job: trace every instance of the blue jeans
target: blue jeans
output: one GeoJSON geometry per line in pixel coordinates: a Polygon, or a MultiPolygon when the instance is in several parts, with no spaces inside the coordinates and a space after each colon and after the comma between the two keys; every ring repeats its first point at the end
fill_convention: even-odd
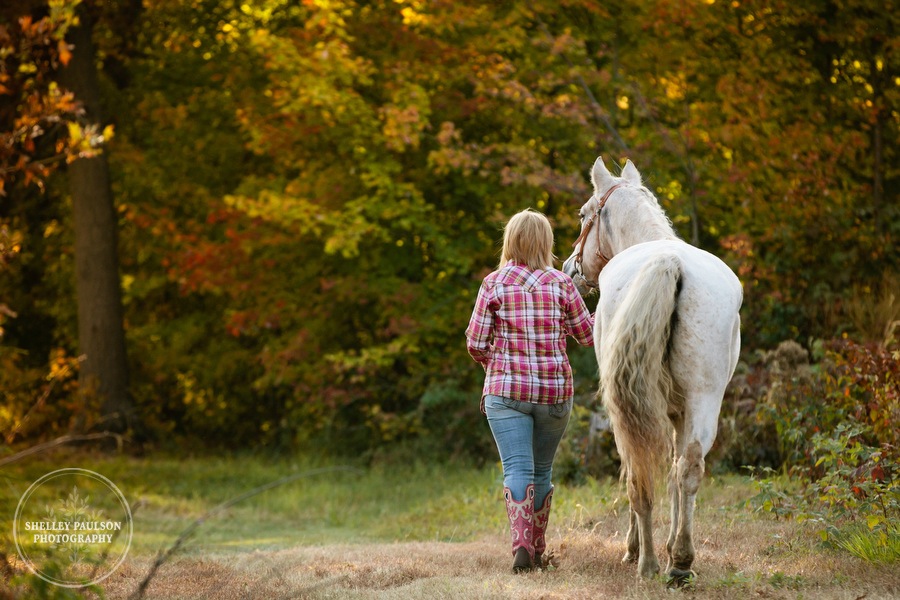
{"type": "Polygon", "coordinates": [[[509,488],[514,500],[519,501],[524,499],[527,485],[534,483],[535,489],[534,509],[540,508],[551,488],[552,462],[568,422],[572,404],[571,399],[563,403],[551,405],[519,401],[488,394],[485,398],[485,412],[500,455],[504,477],[504,485],[509,488]]]}

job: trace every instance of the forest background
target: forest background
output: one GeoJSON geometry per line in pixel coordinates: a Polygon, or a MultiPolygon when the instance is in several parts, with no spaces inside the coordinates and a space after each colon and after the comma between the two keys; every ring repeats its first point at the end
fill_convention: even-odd
{"type": "MultiPolygon", "coordinates": [[[[435,460],[493,460],[495,452],[478,408],[483,371],[466,355],[463,334],[480,281],[497,263],[502,226],[513,213],[530,206],[549,215],[556,229],[556,254],[564,258],[578,231],[576,212],[590,194],[588,170],[596,157],[635,162],[684,239],[723,258],[742,279],[743,360],[727,397],[716,456],[723,469],[748,465],[821,467],[811,441],[818,431],[843,431],[844,448],[868,448],[852,465],[869,465],[848,480],[893,481],[900,414],[897,359],[898,279],[900,86],[897,28],[900,13],[881,1],[690,1],[656,0],[529,2],[278,0],[27,0],[0,8],[0,168],[3,172],[0,223],[0,426],[5,452],[70,434],[123,431],[133,451],[250,449],[368,458],[406,451],[435,460]]],[[[597,370],[591,350],[572,348],[579,405],[562,458],[570,475],[614,470],[589,434],[597,370]]]]}

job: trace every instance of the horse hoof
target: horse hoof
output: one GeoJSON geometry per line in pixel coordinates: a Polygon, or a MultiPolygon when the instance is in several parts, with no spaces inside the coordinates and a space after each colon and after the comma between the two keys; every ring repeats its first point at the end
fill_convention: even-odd
{"type": "Polygon", "coordinates": [[[673,567],[668,571],[667,576],[668,576],[667,583],[668,587],[673,588],[677,587],[680,588],[692,584],[696,577],[696,573],[691,570],[686,570],[678,569],[673,567]]]}
{"type": "Polygon", "coordinates": [[[660,570],[658,564],[650,563],[643,565],[639,565],[638,571],[641,578],[645,580],[649,580],[654,578],[658,575],[660,570]]]}
{"type": "Polygon", "coordinates": [[[624,556],[621,562],[624,564],[630,564],[638,562],[639,555],[635,553],[628,551],[624,556]]]}

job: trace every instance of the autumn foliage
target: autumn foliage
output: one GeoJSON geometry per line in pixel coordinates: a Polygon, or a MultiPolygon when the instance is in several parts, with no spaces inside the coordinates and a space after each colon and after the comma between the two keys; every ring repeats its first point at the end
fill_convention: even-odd
{"type": "Polygon", "coordinates": [[[21,186],[35,185],[43,189],[46,178],[60,162],[70,163],[74,160],[95,155],[103,143],[112,137],[113,126],[85,122],[82,109],[72,93],[60,87],[53,76],[61,66],[67,65],[71,57],[71,46],[63,39],[75,20],[75,9],[79,2],[51,2],[47,15],[37,18],[24,12],[13,22],[0,24],[0,56],[4,57],[0,69],[0,170],[0,194],[6,195],[6,182],[20,180],[21,186]]]}
{"type": "Polygon", "coordinates": [[[5,318],[0,357],[26,378],[56,356],[75,354],[70,224],[64,188],[49,169],[102,147],[113,171],[133,394],[148,440],[197,439],[216,445],[310,446],[359,453],[415,442],[443,455],[478,454],[490,445],[477,411],[481,373],[464,353],[463,333],[479,281],[496,263],[500,228],[509,215],[529,205],[548,214],[556,225],[557,255],[566,256],[577,229],[575,213],[589,192],[587,170],[597,156],[636,162],[684,238],[726,259],[744,284],[743,335],[747,352],[793,338],[804,344],[847,334],[861,342],[876,341],[850,310],[864,294],[894,280],[898,264],[897,147],[900,101],[896,30],[898,16],[877,3],[628,0],[608,5],[579,0],[492,3],[406,0],[293,2],[286,0],[152,0],[132,9],[89,2],[99,17],[96,33],[108,123],[83,123],[72,95],[54,83],[54,72],[72,51],[61,39],[72,2],[58,1],[39,18],[13,18],[2,24],[0,167],[5,171],[6,197],[0,200],[0,242],[22,250],[2,254],[0,318],[5,318]]]}

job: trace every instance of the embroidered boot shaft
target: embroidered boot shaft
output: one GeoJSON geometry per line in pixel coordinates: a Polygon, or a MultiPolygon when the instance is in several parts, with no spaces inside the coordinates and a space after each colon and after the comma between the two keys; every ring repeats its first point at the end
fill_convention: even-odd
{"type": "Polygon", "coordinates": [[[512,552],[514,556],[513,573],[533,570],[534,551],[533,538],[534,510],[534,487],[532,483],[526,487],[525,498],[520,501],[515,501],[509,488],[505,486],[504,491],[512,541],[512,552]]]}
{"type": "Polygon", "coordinates": [[[542,555],[546,549],[545,536],[551,510],[551,504],[554,489],[552,485],[544,500],[542,507],[534,511],[533,530],[534,566],[537,568],[543,568],[543,564],[542,555]]]}

